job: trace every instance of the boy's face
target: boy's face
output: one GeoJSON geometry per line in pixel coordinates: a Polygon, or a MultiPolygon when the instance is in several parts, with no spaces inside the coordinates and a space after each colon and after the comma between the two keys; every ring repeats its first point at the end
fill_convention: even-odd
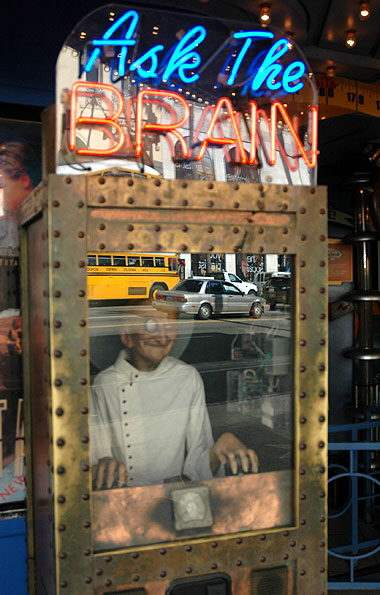
{"type": "Polygon", "coordinates": [[[155,369],[170,352],[177,338],[177,330],[175,321],[167,319],[153,318],[147,318],[137,332],[121,334],[121,339],[123,343],[131,352],[131,363],[138,369],[142,371],[150,371],[155,369]]]}

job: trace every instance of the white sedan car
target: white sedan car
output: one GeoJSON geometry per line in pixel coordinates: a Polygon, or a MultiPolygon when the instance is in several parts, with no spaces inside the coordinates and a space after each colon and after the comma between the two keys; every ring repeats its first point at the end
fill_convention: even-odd
{"type": "Polygon", "coordinates": [[[252,295],[244,295],[233,283],[208,279],[187,279],[180,282],[171,290],[160,290],[155,294],[155,298],[152,304],[156,309],[168,312],[182,313],[196,316],[203,321],[214,315],[223,314],[240,314],[250,316],[254,318],[260,318],[264,311],[266,302],[263,298],[252,295]]]}

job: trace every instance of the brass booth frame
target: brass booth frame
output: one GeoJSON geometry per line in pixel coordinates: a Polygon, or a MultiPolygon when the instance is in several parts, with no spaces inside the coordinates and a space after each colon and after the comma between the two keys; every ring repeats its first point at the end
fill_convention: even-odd
{"type": "Polygon", "coordinates": [[[255,593],[252,577],[262,570],[281,567],[289,574],[288,593],[321,595],[326,592],[327,568],[327,220],[326,189],[322,187],[296,187],[292,186],[130,178],[113,176],[50,176],[30,196],[21,208],[21,248],[23,300],[25,401],[29,564],[30,592],[79,594],[129,592],[162,595],[174,579],[224,572],[231,576],[233,595],[255,593]],[[122,243],[126,250],[204,253],[290,254],[294,256],[294,349],[295,469],[293,481],[293,524],[285,527],[191,539],[99,553],[93,553],[93,497],[91,490],[89,411],[89,349],[86,275],[87,253],[93,251],[118,251],[122,243]]]}

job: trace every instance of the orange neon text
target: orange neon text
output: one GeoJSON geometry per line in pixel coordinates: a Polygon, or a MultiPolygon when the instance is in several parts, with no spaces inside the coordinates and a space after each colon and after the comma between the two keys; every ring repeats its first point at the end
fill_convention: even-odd
{"type": "Polygon", "coordinates": [[[261,147],[268,165],[274,165],[279,155],[292,171],[298,169],[298,160],[302,159],[308,168],[314,168],[317,163],[317,142],[318,108],[312,105],[308,114],[308,144],[306,148],[299,135],[297,118],[292,119],[284,105],[279,100],[272,103],[269,116],[264,110],[260,109],[254,100],[249,103],[249,125],[248,136],[246,121],[242,124],[242,114],[236,113],[230,99],[226,97],[220,98],[216,104],[203,109],[202,114],[192,133],[191,146],[188,145],[188,127],[191,116],[191,109],[185,98],[176,92],[147,89],[139,91],[135,99],[125,100],[121,92],[113,85],[97,83],[77,82],[73,85],[71,92],[68,138],[68,149],[80,155],[108,156],[112,155],[141,157],[144,150],[144,140],[148,135],[161,134],[168,142],[173,159],[175,153],[170,134],[179,143],[182,158],[201,161],[209,145],[223,147],[227,156],[227,148],[236,147],[236,161],[245,164],[255,164],[257,160],[257,149],[261,147]],[[85,146],[78,142],[78,134],[84,130],[101,132],[102,141],[101,146],[95,142],[90,142],[85,146]],[[290,156],[283,144],[279,130],[284,125],[292,141],[293,149],[290,156]],[[89,114],[81,107],[92,99],[100,107],[101,118],[97,112],[89,114]],[[159,123],[153,112],[154,107],[165,113],[159,123]],[[268,140],[264,139],[261,122],[264,123],[268,140]]]}

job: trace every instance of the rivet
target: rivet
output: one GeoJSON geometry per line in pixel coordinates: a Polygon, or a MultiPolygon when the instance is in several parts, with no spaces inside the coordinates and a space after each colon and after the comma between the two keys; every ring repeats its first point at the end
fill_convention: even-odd
{"type": "Polygon", "coordinates": [[[303,234],[300,236],[300,240],[303,241],[307,240],[306,239],[306,235],[304,234],[303,234]]]}
{"type": "Polygon", "coordinates": [[[112,560],[112,556],[108,555],[104,557],[104,560],[106,563],[110,563],[112,560]]]}
{"type": "Polygon", "coordinates": [[[87,323],[86,324],[86,320],[82,319],[81,319],[79,323],[79,326],[84,327],[85,327],[87,323]]]}
{"type": "Polygon", "coordinates": [[[300,320],[305,320],[307,317],[308,316],[304,313],[301,313],[300,316],[300,320]]]}
{"type": "Polygon", "coordinates": [[[320,567],[319,571],[321,572],[319,573],[324,573],[325,571],[325,567],[320,567]]]}
{"type": "Polygon", "coordinates": [[[233,208],[237,209],[238,207],[239,209],[240,203],[238,202],[234,202],[233,204],[233,208]]]}
{"type": "Polygon", "coordinates": [[[59,261],[54,261],[53,264],[53,268],[60,268],[61,264],[59,261]]]}
{"type": "Polygon", "coordinates": [[[302,269],[303,268],[306,266],[306,262],[303,260],[302,260],[299,265],[302,269]]]}
{"type": "Polygon", "coordinates": [[[58,503],[60,504],[64,504],[66,501],[66,499],[64,495],[59,495],[57,498],[58,503]]]}
{"type": "Polygon", "coordinates": [[[326,236],[322,234],[321,234],[319,238],[322,242],[326,240],[326,236]]]}
{"type": "Polygon", "coordinates": [[[321,313],[319,316],[320,320],[324,320],[326,318],[326,314],[325,313],[321,313]]]}
{"type": "Polygon", "coordinates": [[[239,228],[235,227],[233,229],[233,233],[235,234],[239,233],[239,228]]]}
{"type": "Polygon", "coordinates": [[[83,555],[86,556],[90,556],[91,554],[91,550],[89,548],[85,548],[83,551],[83,555]]]}
{"type": "Polygon", "coordinates": [[[134,182],[134,180],[132,179],[128,179],[127,184],[129,186],[133,186],[134,182]]]}
{"type": "Polygon", "coordinates": [[[306,494],[302,493],[300,496],[300,498],[302,501],[306,500],[307,497],[306,494]]]}
{"type": "Polygon", "coordinates": [[[214,202],[210,200],[210,201],[207,202],[207,206],[210,208],[212,208],[214,206],[214,202]]]}
{"type": "Polygon", "coordinates": [[[264,555],[260,557],[259,561],[262,563],[266,561],[266,555],[265,557],[264,555]]]}
{"type": "Polygon", "coordinates": [[[134,246],[134,244],[130,243],[127,245],[128,250],[133,250],[134,246]]]}
{"type": "Polygon", "coordinates": [[[83,357],[87,355],[87,350],[85,349],[81,349],[79,353],[80,356],[83,357]]]}
{"type": "Polygon", "coordinates": [[[160,554],[162,555],[166,555],[167,551],[165,548],[161,548],[160,550],[160,554]]]}
{"type": "Polygon", "coordinates": [[[307,422],[307,418],[305,417],[301,417],[300,420],[300,424],[302,424],[302,425],[306,423],[307,422]]]}
{"type": "Polygon", "coordinates": [[[258,228],[257,232],[258,234],[262,234],[264,233],[264,229],[261,227],[259,228],[258,228]]]}
{"type": "Polygon", "coordinates": [[[216,564],[215,562],[211,564],[211,569],[215,570],[216,569],[218,568],[217,562],[216,564]]]}
{"type": "Polygon", "coordinates": [[[315,188],[311,188],[310,191],[311,194],[315,194],[316,190],[315,188]]]}
{"type": "Polygon", "coordinates": [[[92,582],[92,577],[88,576],[85,578],[85,583],[89,584],[90,583],[92,582]]]}
{"type": "Polygon", "coordinates": [[[182,202],[182,206],[188,206],[188,201],[187,199],[183,199],[182,202]]]}
{"type": "Polygon", "coordinates": [[[78,293],[78,297],[84,297],[86,294],[84,290],[79,290],[78,293]]]}
{"type": "Polygon", "coordinates": [[[218,543],[214,541],[212,542],[211,543],[211,547],[214,548],[218,547],[218,543]]]}
{"type": "Polygon", "coordinates": [[[160,225],[155,225],[154,230],[157,232],[159,232],[161,229],[160,225]]]}
{"type": "Polygon", "coordinates": [[[183,181],[181,185],[183,189],[184,188],[187,188],[188,185],[187,182],[183,181]]]}
{"type": "Polygon", "coordinates": [[[289,558],[289,554],[285,553],[284,553],[282,557],[283,557],[284,560],[288,560],[289,558]]]}
{"type": "Polygon", "coordinates": [[[209,232],[207,233],[213,233],[214,230],[213,227],[209,226],[207,231],[209,232]]]}
{"type": "Polygon", "coordinates": [[[58,358],[62,357],[62,351],[61,351],[57,349],[55,350],[54,351],[54,357],[58,358]]]}
{"type": "Polygon", "coordinates": [[[86,264],[84,260],[80,260],[78,263],[78,267],[80,268],[84,268],[86,265],[86,264]]]}
{"type": "Polygon", "coordinates": [[[304,526],[305,524],[306,526],[306,519],[302,518],[301,520],[300,518],[300,525],[304,526]]]}
{"type": "Polygon", "coordinates": [[[264,189],[263,185],[260,184],[258,187],[259,192],[262,192],[264,189]]]}
{"type": "Polygon", "coordinates": [[[162,578],[166,577],[167,574],[166,571],[162,570],[160,573],[160,577],[162,578]]]}
{"type": "Polygon", "coordinates": [[[131,224],[129,224],[127,228],[128,231],[130,232],[134,230],[134,226],[131,224]]]}
{"type": "Polygon", "coordinates": [[[319,289],[319,293],[321,294],[324,294],[326,290],[324,287],[322,287],[319,289]]]}
{"type": "Polygon", "coordinates": [[[301,347],[302,345],[302,347],[305,346],[306,346],[307,342],[306,340],[302,339],[301,339],[299,343],[301,347]]]}
{"type": "Polygon", "coordinates": [[[103,242],[99,244],[99,248],[100,250],[104,250],[105,248],[106,247],[104,243],[103,242]]]}
{"type": "Polygon", "coordinates": [[[81,466],[82,473],[83,472],[88,472],[90,468],[89,464],[85,463],[81,466]]]}
{"type": "Polygon", "coordinates": [[[79,382],[81,386],[82,385],[87,385],[87,379],[85,378],[81,378],[79,382]]]}
{"type": "Polygon", "coordinates": [[[105,197],[104,196],[100,196],[99,198],[99,202],[100,204],[104,204],[106,201],[105,197]]]}
{"type": "Polygon", "coordinates": [[[83,501],[88,501],[90,499],[90,495],[87,493],[83,493],[81,497],[83,501]]]}
{"type": "Polygon", "coordinates": [[[211,182],[209,182],[207,186],[208,189],[212,189],[214,188],[214,184],[211,182]]]}
{"type": "Polygon", "coordinates": [[[263,210],[265,207],[264,202],[260,200],[258,202],[257,200],[257,205],[258,209],[263,210]]]}
{"type": "Polygon", "coordinates": [[[320,390],[322,391],[319,391],[319,395],[321,398],[325,397],[326,394],[324,390],[320,390]]]}
{"type": "Polygon", "coordinates": [[[319,542],[319,547],[324,548],[326,544],[325,541],[323,541],[323,540],[319,542]]]}
{"type": "Polygon", "coordinates": [[[283,536],[286,537],[290,536],[289,535],[289,530],[288,532],[287,530],[283,532],[283,536]]]}
{"type": "Polygon", "coordinates": [[[324,208],[321,208],[319,212],[321,215],[324,215],[326,212],[324,208]]]}
{"type": "Polygon", "coordinates": [[[130,204],[134,204],[134,198],[130,196],[129,198],[128,196],[127,203],[130,204]]]}
{"type": "Polygon", "coordinates": [[[62,475],[66,472],[66,471],[65,467],[60,465],[60,466],[57,467],[57,474],[62,475]]]}
{"type": "Polygon", "coordinates": [[[154,180],[154,183],[157,187],[161,185],[161,180],[157,178],[154,180]]]}
{"type": "Polygon", "coordinates": [[[187,545],[185,548],[185,549],[187,552],[191,552],[192,551],[192,547],[191,545],[187,545]]]}
{"type": "Polygon", "coordinates": [[[299,214],[304,214],[306,213],[306,209],[305,207],[301,207],[299,212],[301,213],[299,214]]]}
{"type": "Polygon", "coordinates": [[[112,585],[112,580],[109,578],[107,578],[105,582],[105,584],[107,587],[112,585]]]}
{"type": "Polygon", "coordinates": [[[183,225],[182,227],[182,231],[185,232],[189,231],[188,230],[188,226],[187,225],[183,225]]]}
{"type": "Polygon", "coordinates": [[[57,200],[53,200],[52,203],[53,207],[58,207],[60,206],[60,202],[57,200]]]}
{"type": "Polygon", "coordinates": [[[53,237],[57,238],[60,237],[60,232],[58,230],[54,230],[53,233],[53,237]]]}
{"type": "Polygon", "coordinates": [[[87,529],[91,527],[91,522],[88,520],[85,521],[84,520],[82,524],[83,528],[87,529]]]}
{"type": "Polygon", "coordinates": [[[89,437],[85,435],[81,437],[81,441],[84,445],[85,444],[89,442],[89,437]]]}
{"type": "Polygon", "coordinates": [[[305,450],[307,447],[308,446],[304,443],[300,443],[299,447],[301,450],[305,450]]]}
{"type": "Polygon", "coordinates": [[[80,200],[79,202],[78,200],[77,207],[79,208],[83,208],[84,206],[84,201],[80,200]]]}
{"type": "Polygon", "coordinates": [[[99,568],[95,570],[95,573],[97,576],[101,576],[103,573],[103,569],[99,568]]]}
{"type": "Polygon", "coordinates": [[[62,559],[66,559],[67,557],[67,553],[65,552],[60,552],[59,554],[59,558],[62,559]]]}
{"type": "Polygon", "coordinates": [[[325,498],[325,494],[326,495],[324,491],[322,489],[319,493],[319,497],[321,498],[325,498]]]}
{"type": "Polygon", "coordinates": [[[161,205],[162,201],[160,200],[162,199],[156,198],[154,202],[154,204],[158,206],[161,205]]]}
{"type": "Polygon", "coordinates": [[[187,245],[183,244],[182,246],[181,244],[181,251],[185,252],[186,250],[187,252],[187,245]]]}
{"type": "Polygon", "coordinates": [[[79,239],[80,238],[81,239],[85,237],[85,233],[83,231],[79,231],[77,235],[79,239]]]}
{"type": "Polygon", "coordinates": [[[303,294],[306,293],[306,289],[304,287],[300,287],[299,292],[301,293],[299,294],[303,294]]]}
{"type": "Polygon", "coordinates": [[[58,531],[63,532],[66,530],[66,525],[64,523],[60,523],[58,526],[58,531]]]}
{"type": "Polygon", "coordinates": [[[242,560],[237,560],[235,563],[236,566],[238,567],[242,566],[242,560]]]}
{"type": "Polygon", "coordinates": [[[62,588],[66,588],[68,584],[66,580],[61,580],[60,583],[60,587],[62,588]]]}
{"type": "Polygon", "coordinates": [[[237,538],[236,540],[236,544],[240,545],[241,544],[243,543],[243,539],[241,538],[237,538]]]}
{"type": "Polygon", "coordinates": [[[319,343],[321,346],[325,345],[326,342],[325,339],[321,338],[323,339],[320,339],[319,343]]]}
{"type": "Polygon", "coordinates": [[[304,544],[303,543],[300,547],[301,552],[302,551],[305,551],[307,548],[308,547],[304,544]]]}
{"type": "Polygon", "coordinates": [[[266,535],[260,535],[259,539],[261,540],[259,541],[265,541],[266,539],[266,535]]]}
{"type": "Polygon", "coordinates": [[[99,226],[99,230],[104,230],[106,227],[104,223],[100,223],[99,226]]]}
{"type": "Polygon", "coordinates": [[[306,371],[306,367],[303,365],[301,365],[300,368],[299,367],[301,373],[304,373],[306,371]]]}
{"type": "Polygon", "coordinates": [[[55,379],[54,384],[57,388],[58,387],[62,386],[62,380],[60,379],[55,379]]]}
{"type": "Polygon", "coordinates": [[[193,570],[191,567],[187,567],[189,568],[186,568],[185,572],[188,574],[191,574],[193,570]]]}
{"type": "Polygon", "coordinates": [[[282,232],[284,235],[288,234],[288,228],[284,228],[283,227],[282,232]]]}
{"type": "Polygon", "coordinates": [[[56,442],[56,443],[58,447],[63,447],[65,444],[65,440],[62,438],[58,438],[56,442]]]}
{"type": "Polygon", "coordinates": [[[98,179],[98,183],[101,185],[104,185],[106,180],[105,179],[103,176],[98,179]]]}
{"type": "Polygon", "coordinates": [[[62,407],[57,407],[56,411],[56,415],[58,416],[62,416],[64,413],[64,411],[62,407]]]}
{"type": "Polygon", "coordinates": [[[132,579],[134,582],[138,582],[140,580],[140,576],[138,575],[134,575],[132,579]]]}
{"type": "Polygon", "coordinates": [[[323,441],[319,441],[318,443],[318,447],[321,449],[325,447],[325,442],[323,441]]]}
{"type": "Polygon", "coordinates": [[[303,568],[300,572],[300,575],[303,576],[307,573],[306,572],[303,568]]]}
{"type": "Polygon", "coordinates": [[[208,251],[211,252],[214,250],[214,246],[210,244],[208,247],[208,251]]]}
{"type": "Polygon", "coordinates": [[[323,474],[323,472],[324,474],[326,470],[325,466],[321,465],[320,467],[319,465],[319,473],[323,474]]]}
{"type": "Polygon", "coordinates": [[[299,473],[301,476],[307,475],[306,474],[306,469],[304,468],[300,468],[299,473]]]}
{"type": "Polygon", "coordinates": [[[261,253],[264,252],[264,247],[263,246],[259,246],[258,251],[259,252],[261,253]]]}
{"type": "Polygon", "coordinates": [[[326,263],[326,262],[322,260],[321,262],[320,260],[319,266],[321,267],[325,267],[326,263]]]}

